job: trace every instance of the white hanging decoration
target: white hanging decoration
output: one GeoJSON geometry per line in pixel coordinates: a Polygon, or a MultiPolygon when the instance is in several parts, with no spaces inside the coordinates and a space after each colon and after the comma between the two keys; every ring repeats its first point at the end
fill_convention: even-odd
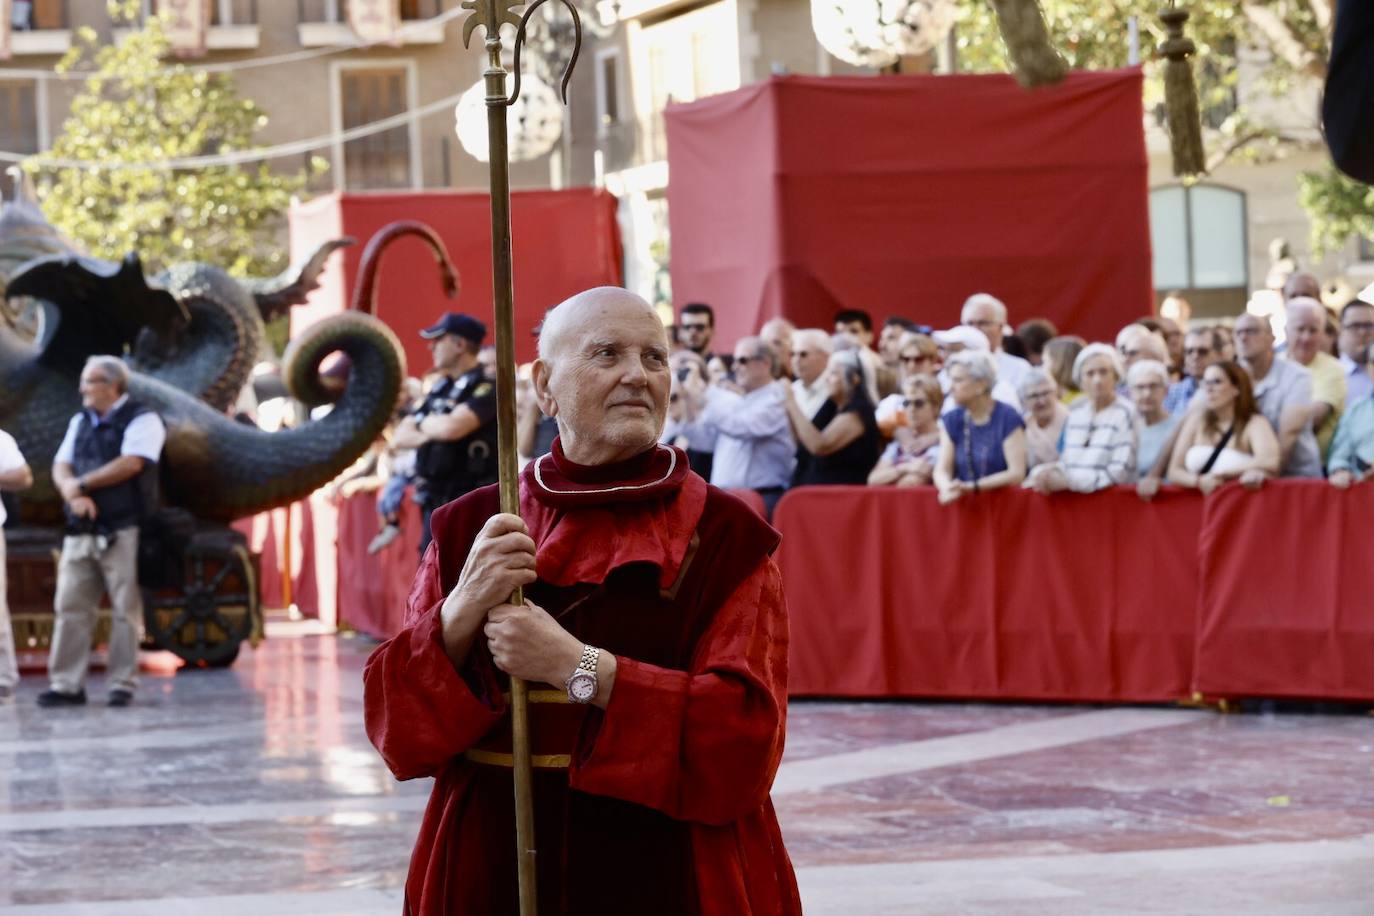
{"type": "MultiPolygon", "coordinates": [[[[548,153],[560,138],[563,126],[563,107],[555,91],[538,77],[526,73],[521,76],[521,95],[507,110],[507,136],[509,160],[515,162],[534,160],[548,153]]],[[[454,110],[456,135],[465,151],[479,161],[487,162],[489,158],[485,83],[480,80],[462,95],[454,110]]]]}
{"type": "Polygon", "coordinates": [[[879,68],[893,65],[900,57],[924,54],[944,39],[955,21],[957,13],[953,0],[811,0],[812,23],[817,39],[824,49],[840,60],[855,66],[879,68]]]}

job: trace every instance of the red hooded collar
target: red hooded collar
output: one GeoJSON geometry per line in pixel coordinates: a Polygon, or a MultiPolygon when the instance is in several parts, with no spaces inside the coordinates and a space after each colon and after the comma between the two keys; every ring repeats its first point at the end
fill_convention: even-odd
{"type": "Polygon", "coordinates": [[[537,572],[541,580],[557,587],[603,582],[612,570],[633,562],[646,562],[659,567],[661,587],[668,588],[675,580],[705,506],[707,483],[690,471],[685,453],[673,446],[659,445],[626,461],[596,466],[577,465],[566,457],[557,438],[550,453],[527,464],[521,475],[521,513],[536,543],[537,572]]]}

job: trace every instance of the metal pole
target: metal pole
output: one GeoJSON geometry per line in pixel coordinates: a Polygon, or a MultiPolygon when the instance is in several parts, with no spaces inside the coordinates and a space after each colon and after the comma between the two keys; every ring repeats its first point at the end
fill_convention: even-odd
{"type": "MultiPolygon", "coordinates": [[[[499,31],[502,16],[496,0],[485,0],[487,22],[491,24],[485,31],[488,65],[484,73],[488,126],[494,317],[496,329],[497,385],[497,424],[500,509],[504,513],[519,515],[516,438],[515,374],[509,171],[507,141],[507,103],[506,72],[502,64],[499,31]]],[[[527,684],[521,679],[511,676],[512,749],[520,916],[534,916],[537,912],[536,887],[536,867],[527,684]]],[[[523,589],[515,589],[510,603],[523,604],[523,589]]]]}

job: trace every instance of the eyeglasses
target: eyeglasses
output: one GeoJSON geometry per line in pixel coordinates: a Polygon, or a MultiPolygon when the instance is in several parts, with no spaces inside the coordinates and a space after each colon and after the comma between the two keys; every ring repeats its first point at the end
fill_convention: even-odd
{"type": "Polygon", "coordinates": [[[1352,322],[1342,325],[1343,329],[1357,331],[1363,333],[1368,333],[1374,330],[1374,322],[1352,322]]]}
{"type": "Polygon", "coordinates": [[[762,361],[765,358],[761,356],[737,356],[734,360],[735,365],[746,365],[752,362],[762,361]]]}
{"type": "Polygon", "coordinates": [[[922,408],[928,406],[929,402],[924,399],[916,399],[908,398],[903,400],[903,406],[907,408],[913,408],[911,407],[922,408]]]}
{"type": "Polygon", "coordinates": [[[1205,356],[1213,352],[1211,347],[1187,347],[1184,351],[1186,355],[1205,356]]]}
{"type": "Polygon", "coordinates": [[[692,332],[697,332],[709,330],[710,325],[703,323],[698,324],[696,323],[689,324],[687,323],[679,324],[679,328],[683,331],[692,332]]]}
{"type": "Polygon", "coordinates": [[[1025,399],[1029,401],[1034,400],[1039,400],[1052,398],[1054,395],[1054,391],[1050,390],[1041,390],[1026,393],[1025,399]]]}

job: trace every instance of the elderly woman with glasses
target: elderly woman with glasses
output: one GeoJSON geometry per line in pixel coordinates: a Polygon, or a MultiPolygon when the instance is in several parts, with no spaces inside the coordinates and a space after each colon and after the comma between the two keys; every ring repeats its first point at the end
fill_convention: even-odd
{"type": "Polygon", "coordinates": [[[1071,408],[1064,426],[1060,461],[1036,467],[1026,482],[1027,487],[1046,494],[1060,491],[1091,492],[1135,480],[1137,446],[1134,411],[1130,404],[1118,396],[1117,389],[1124,374],[1120,357],[1114,347],[1095,342],[1084,348],[1076,358],[1073,369],[1074,383],[1084,394],[1071,408]]]}
{"type": "Polygon", "coordinates": [[[1059,461],[1059,440],[1069,411],[1058,398],[1058,387],[1054,380],[1044,369],[1036,368],[1028,372],[1023,378],[1018,392],[1024,409],[1023,415],[1026,423],[1027,463],[1030,468],[1059,461]]]}
{"type": "Polygon", "coordinates": [[[914,375],[905,380],[902,393],[906,424],[896,429],[894,438],[867,479],[870,485],[890,485],[905,486],[926,485],[931,484],[940,441],[939,420],[943,399],[940,383],[934,375],[914,375]]]}
{"type": "Polygon", "coordinates": [[[884,437],[891,438],[899,428],[905,427],[907,420],[905,382],[918,375],[937,376],[941,365],[938,347],[930,336],[917,332],[904,332],[898,342],[897,350],[903,389],[884,398],[877,404],[876,415],[879,429],[884,437]]]}
{"type": "Polygon", "coordinates": [[[1127,371],[1127,388],[1138,415],[1137,434],[1137,473],[1139,477],[1138,490],[1143,498],[1150,499],[1155,493],[1167,463],[1160,460],[1165,450],[1169,446],[1181,419],[1181,415],[1168,413],[1164,408],[1164,400],[1171,382],[1169,369],[1163,361],[1148,358],[1135,361],[1127,371]]]}
{"type": "Polygon", "coordinates": [[[939,456],[933,476],[942,505],[958,500],[964,495],[1018,484],[1024,479],[1026,471],[1026,440],[1023,420],[1016,409],[991,397],[997,377],[996,368],[987,351],[964,350],[950,356],[945,364],[951,395],[957,406],[943,414],[939,456]]]}

